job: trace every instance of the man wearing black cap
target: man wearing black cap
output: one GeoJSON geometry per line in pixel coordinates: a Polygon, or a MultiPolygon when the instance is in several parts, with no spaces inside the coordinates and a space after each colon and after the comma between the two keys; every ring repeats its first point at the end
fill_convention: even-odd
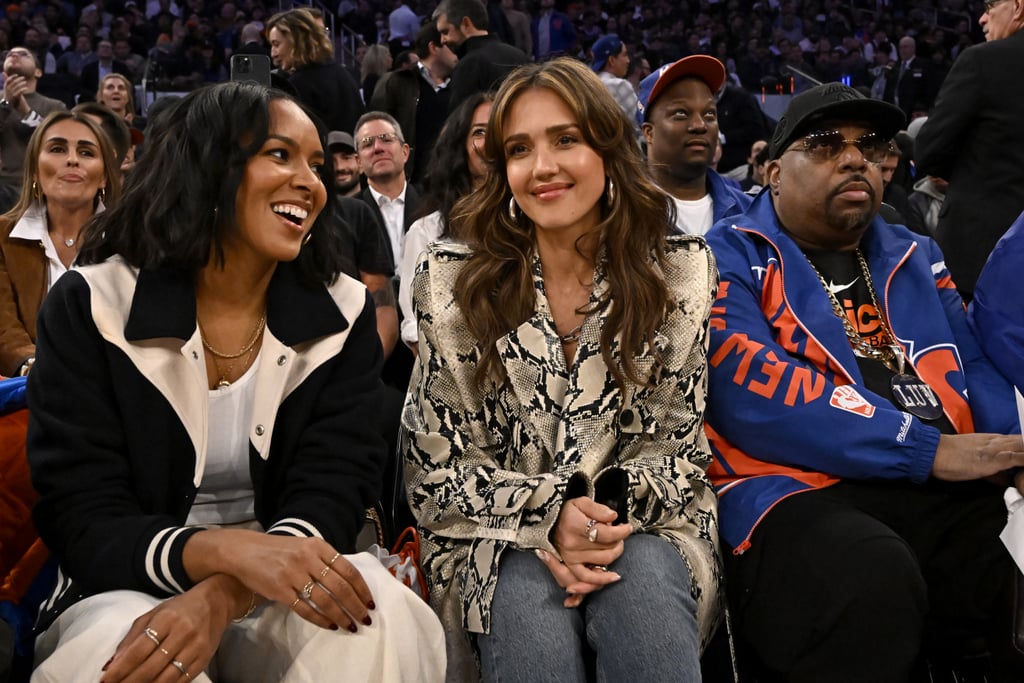
{"type": "Polygon", "coordinates": [[[361,191],[360,181],[362,177],[359,164],[359,159],[354,140],[351,134],[341,131],[330,131],[328,135],[328,149],[331,155],[333,170],[335,190],[341,197],[357,197],[361,191]]]}
{"type": "Polygon", "coordinates": [[[637,119],[647,146],[648,168],[655,182],[674,200],[677,229],[684,233],[704,235],[717,220],[743,212],[752,201],[738,187],[728,183],[711,168],[719,142],[719,132],[715,94],[725,83],[726,71],[721,62],[710,56],[694,55],[662,67],[645,78],[640,84],[637,119]]]}
{"type": "Polygon", "coordinates": [[[719,491],[719,511],[734,627],[747,661],[786,681],[907,681],[921,661],[961,657],[970,641],[992,634],[1005,612],[1002,592],[1015,570],[997,535],[1007,519],[999,488],[982,479],[1003,475],[1024,462],[1019,432],[1011,387],[986,360],[967,326],[963,308],[935,242],[877,218],[882,192],[881,163],[905,118],[900,109],[833,82],[795,96],[770,140],[767,185],[745,214],[719,222],[707,236],[721,272],[720,296],[712,310],[706,430],[716,459],[708,472],[719,491]]]}

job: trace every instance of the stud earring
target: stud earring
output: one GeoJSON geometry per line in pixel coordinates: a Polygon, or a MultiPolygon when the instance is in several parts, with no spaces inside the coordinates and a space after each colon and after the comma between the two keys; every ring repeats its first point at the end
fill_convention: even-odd
{"type": "Polygon", "coordinates": [[[517,221],[519,216],[518,212],[518,208],[515,201],[514,196],[510,198],[508,205],[508,214],[512,221],[517,221]]]}

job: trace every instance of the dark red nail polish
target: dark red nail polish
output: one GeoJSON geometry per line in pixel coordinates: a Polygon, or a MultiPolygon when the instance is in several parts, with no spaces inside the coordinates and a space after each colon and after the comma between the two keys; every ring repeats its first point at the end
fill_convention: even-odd
{"type": "Polygon", "coordinates": [[[357,628],[355,624],[351,622],[348,626],[348,630],[353,633],[357,633],[357,628]]]}
{"type": "Polygon", "coordinates": [[[366,626],[370,626],[372,625],[372,621],[370,617],[366,616],[362,621],[362,623],[366,626]]]}
{"type": "Polygon", "coordinates": [[[111,657],[103,666],[101,670],[101,671],[105,672],[113,661],[113,657],[111,657]]]}
{"type": "Polygon", "coordinates": [[[375,604],[373,600],[370,600],[367,604],[368,608],[371,610],[375,610],[376,608],[375,604]]]}
{"type": "Polygon", "coordinates": [[[329,628],[333,631],[337,631],[339,628],[337,624],[331,624],[329,628]]]}

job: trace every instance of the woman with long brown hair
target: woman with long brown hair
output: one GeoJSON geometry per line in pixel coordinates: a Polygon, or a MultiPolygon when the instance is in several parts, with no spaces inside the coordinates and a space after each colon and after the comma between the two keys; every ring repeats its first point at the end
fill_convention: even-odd
{"type": "Polygon", "coordinates": [[[404,417],[408,431],[407,474],[411,505],[423,530],[424,567],[449,640],[449,678],[472,661],[465,646],[475,640],[484,679],[584,681],[595,672],[598,680],[699,680],[699,654],[717,622],[720,591],[715,494],[704,472],[711,458],[703,431],[708,316],[717,282],[713,259],[701,237],[669,237],[670,209],[666,196],[647,179],[628,119],[594,73],[575,60],[558,59],[514,71],[496,94],[483,151],[493,168],[480,187],[455,206],[451,224],[466,245],[437,244],[421,259],[413,287],[420,353],[404,417]]]}
{"type": "Polygon", "coordinates": [[[27,145],[21,194],[16,205],[0,218],[0,375],[27,374],[35,360],[36,318],[44,297],[59,278],[70,268],[78,254],[82,228],[93,215],[118,198],[120,186],[120,172],[113,145],[100,126],[84,114],[64,111],[51,114],[34,132],[27,145]]]}

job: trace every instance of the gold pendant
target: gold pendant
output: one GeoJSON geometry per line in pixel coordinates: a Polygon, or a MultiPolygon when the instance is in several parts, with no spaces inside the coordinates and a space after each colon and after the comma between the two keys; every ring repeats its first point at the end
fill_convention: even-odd
{"type": "Polygon", "coordinates": [[[228,387],[232,384],[226,378],[222,377],[215,386],[216,389],[220,389],[223,388],[228,387]]]}

